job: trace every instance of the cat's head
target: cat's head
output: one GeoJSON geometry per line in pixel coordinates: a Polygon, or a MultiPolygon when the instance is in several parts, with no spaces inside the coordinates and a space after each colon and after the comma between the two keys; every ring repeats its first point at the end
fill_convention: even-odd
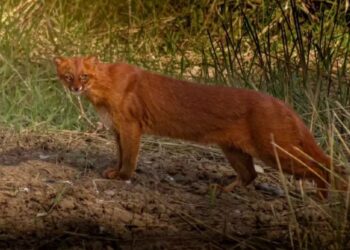
{"type": "Polygon", "coordinates": [[[56,66],[57,74],[59,78],[63,83],[73,94],[78,95],[86,93],[91,87],[96,79],[96,67],[99,62],[97,57],[93,56],[87,57],[58,57],[54,58],[54,62],[56,66]]]}

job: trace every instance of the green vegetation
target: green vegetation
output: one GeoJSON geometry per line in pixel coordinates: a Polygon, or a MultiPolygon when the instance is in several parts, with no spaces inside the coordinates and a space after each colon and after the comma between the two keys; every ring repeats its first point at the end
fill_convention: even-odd
{"type": "MultiPolygon", "coordinates": [[[[336,2],[307,6],[298,1],[246,1],[243,5],[236,1],[195,1],[191,4],[187,1],[142,1],[132,0],[121,3],[114,1],[65,1],[45,0],[10,1],[5,0],[0,8],[1,25],[0,30],[2,38],[0,44],[2,105],[1,116],[2,122],[14,126],[22,127],[43,125],[69,129],[83,129],[88,124],[78,121],[79,112],[77,107],[68,102],[60,85],[56,81],[51,58],[55,55],[97,54],[104,61],[124,60],[152,70],[179,77],[190,78],[209,83],[248,87],[266,91],[287,101],[316,126],[318,118],[318,111],[349,106],[350,94],[347,73],[348,69],[349,37],[346,21],[345,2],[340,4],[336,2]]],[[[346,117],[342,112],[338,118],[344,122],[346,117]]],[[[323,119],[325,112],[319,112],[323,119]]],[[[326,125],[324,119],[319,121],[326,125]]]]}
{"type": "MultiPolygon", "coordinates": [[[[104,61],[123,60],[142,67],[179,78],[192,79],[210,84],[220,84],[251,88],[267,92],[284,100],[294,107],[310,126],[322,146],[339,162],[348,162],[350,153],[350,78],[349,74],[350,32],[350,12],[349,1],[255,0],[244,1],[232,0],[213,1],[205,0],[190,1],[180,0],[130,1],[7,0],[3,0],[0,9],[0,73],[1,77],[0,120],[4,126],[19,129],[57,129],[86,130],[92,128],[80,111],[77,99],[64,91],[56,79],[52,59],[56,55],[96,54],[104,61]]],[[[344,233],[348,227],[348,201],[342,210],[322,207],[323,211],[336,221],[328,226],[335,230],[333,249],[340,249],[346,244],[344,233]]],[[[315,230],[301,233],[300,221],[291,216],[291,241],[298,241],[296,248],[312,248],[315,230]]],[[[86,116],[96,122],[93,109],[84,102],[86,116]]]]}

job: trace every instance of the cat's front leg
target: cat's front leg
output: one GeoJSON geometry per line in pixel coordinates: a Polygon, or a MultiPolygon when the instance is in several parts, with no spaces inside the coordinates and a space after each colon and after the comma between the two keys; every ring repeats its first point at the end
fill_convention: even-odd
{"type": "Polygon", "coordinates": [[[136,168],[138,152],[139,150],[141,135],[141,130],[139,125],[137,122],[131,123],[121,124],[119,133],[116,137],[117,142],[119,149],[119,161],[117,166],[108,168],[102,173],[105,178],[113,179],[118,178],[124,180],[130,179],[136,168]]]}
{"type": "Polygon", "coordinates": [[[117,169],[120,170],[122,165],[122,152],[121,148],[120,135],[119,131],[115,130],[114,132],[115,142],[116,140],[117,154],[117,161],[118,161],[117,165],[117,169]]]}
{"type": "Polygon", "coordinates": [[[104,178],[113,179],[117,178],[118,177],[118,173],[122,165],[122,153],[120,139],[120,134],[118,130],[116,129],[114,129],[114,136],[116,144],[117,150],[117,163],[115,166],[106,168],[103,172],[102,175],[104,178]]]}

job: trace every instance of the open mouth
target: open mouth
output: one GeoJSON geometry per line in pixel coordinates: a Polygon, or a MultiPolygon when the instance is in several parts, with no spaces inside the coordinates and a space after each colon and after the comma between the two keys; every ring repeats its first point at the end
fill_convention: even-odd
{"type": "Polygon", "coordinates": [[[81,86],[77,88],[75,87],[71,87],[70,90],[73,95],[80,95],[84,93],[85,92],[85,88],[82,87],[84,86],[81,86]]]}
{"type": "Polygon", "coordinates": [[[75,91],[73,90],[70,92],[74,95],[77,95],[78,96],[84,93],[86,91],[83,90],[79,91],[75,91]]]}

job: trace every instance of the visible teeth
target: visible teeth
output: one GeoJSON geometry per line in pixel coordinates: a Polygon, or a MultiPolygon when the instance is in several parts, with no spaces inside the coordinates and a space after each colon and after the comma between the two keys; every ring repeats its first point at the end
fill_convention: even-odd
{"type": "Polygon", "coordinates": [[[70,88],[72,94],[76,95],[80,95],[85,91],[83,87],[84,86],[80,86],[76,89],[73,87],[70,88]]]}
{"type": "Polygon", "coordinates": [[[79,95],[84,92],[80,89],[77,91],[72,91],[70,92],[75,95],[79,95]]]}

